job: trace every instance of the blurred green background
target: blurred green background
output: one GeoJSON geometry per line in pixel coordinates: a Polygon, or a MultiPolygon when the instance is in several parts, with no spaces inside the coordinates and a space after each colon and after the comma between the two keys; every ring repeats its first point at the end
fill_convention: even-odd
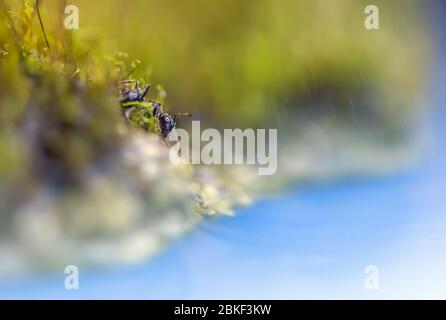
{"type": "MultiPolygon", "coordinates": [[[[271,120],[280,121],[274,116],[284,110],[306,115],[318,114],[348,121],[352,116],[351,108],[355,108],[355,117],[387,127],[398,125],[412,115],[425,81],[431,43],[426,17],[419,14],[423,5],[421,1],[373,1],[380,8],[380,30],[371,31],[364,28],[365,8],[370,1],[342,0],[330,2],[322,0],[311,1],[281,0],[197,0],[193,1],[175,0],[160,1],[134,0],[130,1],[112,0],[103,1],[73,0],[65,3],[78,5],[80,13],[80,30],[70,32],[93,35],[106,43],[111,50],[127,52],[131,58],[142,60],[142,66],[134,76],[164,85],[168,95],[168,103],[174,110],[194,112],[197,117],[222,125],[260,126],[271,120]]],[[[45,0],[41,4],[46,11],[45,20],[58,20],[50,13],[59,10],[59,0],[45,0]]]]}
{"type": "MultiPolygon", "coordinates": [[[[352,116],[352,105],[357,109],[355,117],[363,115],[367,121],[391,127],[410,116],[425,82],[425,71],[430,62],[431,41],[420,1],[373,1],[380,8],[380,30],[369,31],[364,28],[365,9],[369,1],[341,0],[337,1],[253,0],[196,1],[173,0],[159,1],[135,0],[129,1],[113,0],[103,1],[73,0],[65,3],[78,5],[80,13],[80,30],[74,32],[94,35],[107,42],[111,49],[128,53],[130,57],[141,60],[143,64],[134,76],[164,85],[168,93],[168,103],[176,110],[194,112],[197,117],[225,125],[260,126],[284,110],[297,114],[321,114],[344,119],[352,116]]],[[[56,0],[42,1],[46,21],[53,19],[53,27],[58,17],[50,14],[60,9],[60,2],[56,0]]]]}

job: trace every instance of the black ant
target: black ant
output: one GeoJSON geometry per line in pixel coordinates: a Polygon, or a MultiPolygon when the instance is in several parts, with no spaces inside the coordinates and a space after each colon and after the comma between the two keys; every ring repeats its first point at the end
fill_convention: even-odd
{"type": "MultiPolygon", "coordinates": [[[[124,112],[125,117],[129,120],[132,113],[138,109],[138,107],[142,106],[145,101],[145,97],[150,89],[150,84],[143,88],[141,88],[138,80],[124,80],[119,83],[125,85],[121,90],[121,98],[120,102],[124,112]],[[128,84],[136,83],[134,87],[128,85],[128,84]]],[[[162,105],[158,102],[154,101],[147,101],[151,104],[152,110],[152,115],[158,120],[161,130],[161,134],[165,139],[176,126],[176,117],[180,115],[190,117],[190,114],[186,113],[176,113],[172,116],[163,111],[162,105]]],[[[50,47],[46,34],[39,9],[39,0],[35,0],[36,10],[47,48],[49,49],[50,47]]]]}
{"type": "MultiPolygon", "coordinates": [[[[144,106],[145,98],[151,86],[149,85],[141,87],[138,80],[122,80],[119,84],[124,85],[121,90],[121,98],[120,102],[125,116],[128,120],[134,111],[138,110],[139,106],[144,106]],[[133,87],[128,85],[128,84],[136,83],[133,87]]],[[[150,105],[153,117],[157,119],[159,123],[161,131],[161,134],[165,139],[176,126],[176,119],[179,115],[191,117],[189,113],[176,113],[172,116],[171,116],[163,110],[161,103],[151,100],[147,101],[150,105]]]]}

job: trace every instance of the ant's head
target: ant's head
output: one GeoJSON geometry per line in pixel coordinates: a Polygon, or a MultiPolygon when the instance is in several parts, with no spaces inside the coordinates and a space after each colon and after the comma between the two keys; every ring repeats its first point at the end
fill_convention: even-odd
{"type": "Polygon", "coordinates": [[[131,89],[124,89],[126,90],[122,90],[121,93],[122,98],[121,99],[121,103],[130,102],[135,102],[139,101],[139,92],[138,94],[137,90],[131,89]]]}
{"type": "Polygon", "coordinates": [[[130,102],[143,102],[150,88],[150,85],[148,85],[144,88],[139,87],[139,86],[138,82],[135,82],[137,86],[129,86],[130,81],[124,81],[120,83],[125,85],[121,88],[121,103],[130,102]]]}

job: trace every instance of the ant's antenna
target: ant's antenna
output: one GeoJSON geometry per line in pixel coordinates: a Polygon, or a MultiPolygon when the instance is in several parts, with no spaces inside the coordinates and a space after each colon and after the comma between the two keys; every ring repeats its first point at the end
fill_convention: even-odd
{"type": "Polygon", "coordinates": [[[192,114],[188,113],[174,113],[173,118],[176,123],[176,119],[178,115],[179,116],[192,117],[192,114]]]}
{"type": "Polygon", "coordinates": [[[36,9],[38,17],[40,24],[44,37],[46,45],[48,49],[50,48],[49,44],[44,27],[41,17],[39,9],[39,0],[35,0],[36,9]]]}
{"type": "Polygon", "coordinates": [[[175,115],[179,116],[192,117],[192,114],[188,113],[175,113],[175,115]]]}

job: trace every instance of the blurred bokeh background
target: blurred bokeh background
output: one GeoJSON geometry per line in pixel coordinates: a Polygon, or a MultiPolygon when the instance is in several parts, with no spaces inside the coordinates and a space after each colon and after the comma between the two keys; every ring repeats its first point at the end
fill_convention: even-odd
{"type": "MultiPolygon", "coordinates": [[[[118,284],[120,297],[166,297],[195,297],[228,297],[241,291],[248,298],[256,276],[265,279],[263,272],[275,270],[272,278],[260,286],[258,297],[268,297],[269,290],[278,297],[292,297],[296,290],[284,284],[290,278],[308,289],[312,287],[304,274],[313,266],[322,273],[310,272],[308,278],[336,276],[322,266],[342,274],[343,264],[329,265],[337,254],[359,267],[363,261],[353,258],[373,241],[360,235],[390,225],[373,239],[381,248],[392,239],[392,231],[407,223],[404,211],[416,216],[429,206],[429,201],[420,201],[418,210],[401,205],[410,196],[408,192],[388,191],[393,187],[406,189],[400,174],[416,168],[416,174],[425,171],[420,166],[433,144],[435,125],[430,122],[437,102],[431,102],[441,60],[441,5],[428,1],[373,1],[379,9],[380,30],[367,30],[364,26],[366,1],[342,0],[331,2],[320,0],[193,1],[41,0],[41,12],[51,48],[47,51],[33,2],[3,0],[0,33],[0,233],[0,275],[4,280],[0,296],[31,297],[71,296],[60,290],[54,277],[65,264],[77,264],[95,272],[117,265],[124,280],[118,284]],[[169,112],[189,112],[205,127],[230,128],[279,128],[279,169],[276,176],[261,178],[250,167],[176,167],[168,163],[166,149],[156,136],[124,126],[114,86],[136,66],[130,77],[155,85],[169,112]],[[240,278],[224,273],[224,267],[204,278],[215,285],[213,290],[196,276],[206,268],[215,269],[210,261],[197,267],[193,262],[210,257],[221,264],[226,258],[241,262],[227,265],[233,273],[240,271],[240,278]],[[80,30],[62,30],[62,9],[68,4],[79,6],[80,30]],[[254,264],[266,266],[246,280],[247,288],[238,292],[217,280],[227,277],[237,283],[254,264]],[[153,262],[153,256],[192,229],[195,233],[153,262]],[[140,279],[150,279],[158,291],[149,293],[141,288],[140,279]],[[340,191],[348,205],[338,212],[334,199],[340,191]],[[175,292],[172,285],[161,283],[172,276],[181,285],[175,292]],[[268,257],[253,248],[262,239],[268,257]],[[285,192],[287,196],[269,201],[264,196],[285,192]],[[364,203],[376,202],[376,212],[365,210],[364,203]],[[43,280],[21,279],[44,272],[43,280]],[[350,179],[365,179],[365,185],[349,184],[350,179]],[[222,214],[233,216],[232,220],[213,220],[222,214]],[[328,244],[340,241],[339,252],[328,244]],[[260,200],[252,209],[239,209],[260,200]],[[347,245],[356,238],[358,249],[347,245]],[[372,181],[394,175],[394,180],[372,181]],[[363,214],[369,229],[356,214],[363,214]],[[210,246],[199,245],[210,238],[210,246]],[[284,215],[274,218],[278,210],[284,215]],[[257,231],[268,237],[252,234],[257,231]],[[315,244],[313,236],[321,237],[315,244]]],[[[110,297],[107,282],[114,274],[88,275],[90,293],[73,297],[110,297]]],[[[325,290],[322,282],[309,291],[315,298],[325,290]]],[[[191,120],[181,119],[178,126],[187,128],[191,120]]],[[[436,195],[442,184],[431,183],[436,195]]]]}
{"type": "MultiPolygon", "coordinates": [[[[80,13],[80,29],[75,32],[97,37],[110,50],[126,52],[131,58],[142,60],[142,65],[135,76],[163,85],[168,92],[169,104],[182,111],[190,111],[221,125],[258,126],[277,119],[275,114],[285,110],[295,115],[322,115],[352,122],[354,107],[358,121],[363,120],[368,125],[399,126],[417,105],[426,79],[426,70],[431,52],[431,40],[427,18],[423,13],[423,5],[417,1],[392,2],[386,1],[374,1],[381,11],[380,22],[384,27],[374,33],[364,27],[366,1],[342,0],[332,4],[321,1],[264,0],[258,1],[225,1],[213,2],[198,0],[193,2],[177,0],[159,1],[134,0],[128,3],[116,0],[106,2],[77,0],[69,2],[78,6],[80,13]]],[[[47,9],[44,18],[57,28],[60,0],[45,0],[42,5],[47,9]]]]}

